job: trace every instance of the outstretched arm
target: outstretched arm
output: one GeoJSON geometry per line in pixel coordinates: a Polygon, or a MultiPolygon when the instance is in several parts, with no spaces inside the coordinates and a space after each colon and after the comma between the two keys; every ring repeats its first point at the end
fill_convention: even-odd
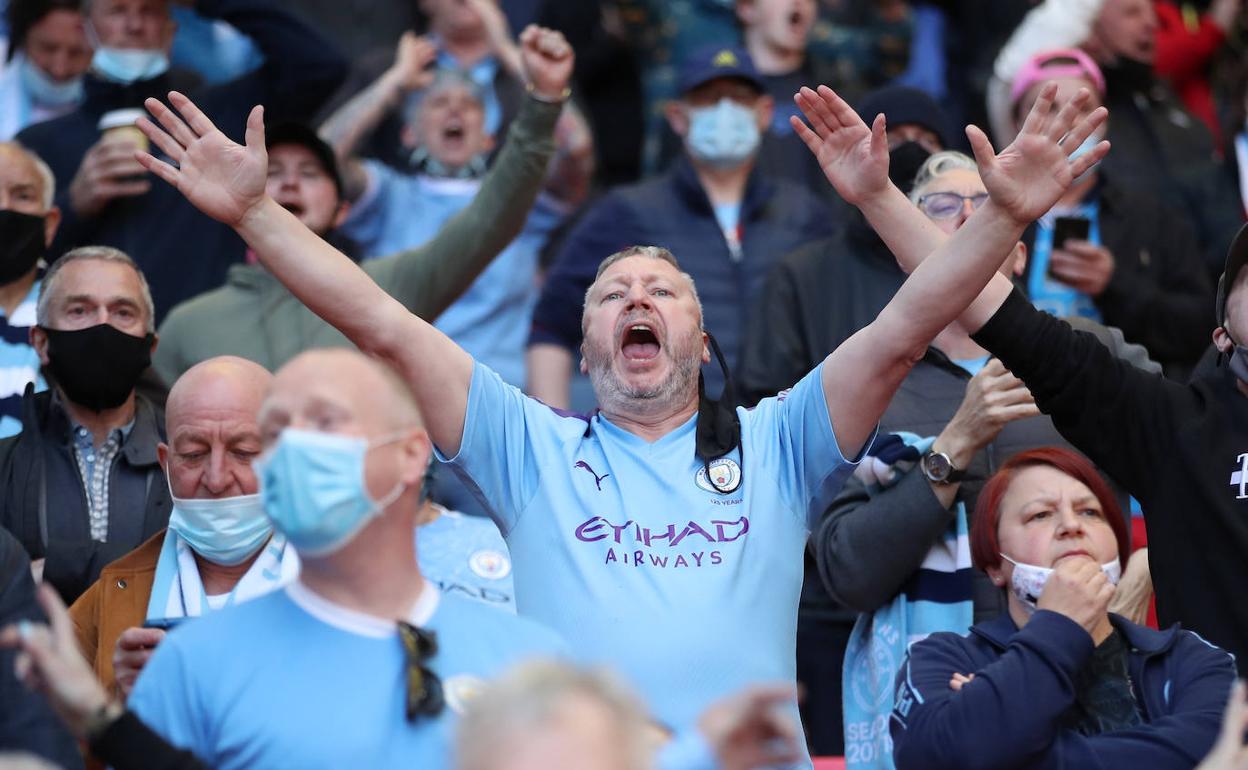
{"type": "Polygon", "coordinates": [[[1009,280],[993,277],[1027,225],[1050,208],[1078,175],[1108,152],[1107,142],[1075,160],[1067,157],[1106,117],[1103,108],[1077,118],[1089,95],[1084,91],[1054,113],[1054,85],[1045,88],[1015,141],[996,156],[986,136],[972,125],[967,130],[990,199],[947,241],[887,179],[887,150],[882,116],[870,128],[830,89],[821,86],[818,93],[804,88],[797,99],[811,126],[793,118],[795,127],[846,200],[860,206],[907,271],[913,273],[877,318],[830,354],[822,370],[824,393],[842,451],[852,457],[868,437],[902,379],[940,331],[960,316],[972,331],[984,322],[1009,293],[1009,280]],[[1000,280],[983,293],[985,285],[1000,280]]]}
{"type": "MultiPolygon", "coordinates": [[[[145,133],[171,160],[165,163],[144,152],[136,155],[146,168],[176,188],[202,212],[234,228],[256,253],[262,263],[313,311],[344,334],[362,350],[392,363],[412,388],[434,442],[447,455],[459,451],[473,366],[470,356],[434,327],[408,312],[404,306],[381,289],[361,268],[314,234],[264,193],[267,170],[262,107],[254,108],[248,119],[245,147],[232,142],[186,97],[173,91],[169,97],[177,113],[153,98],[145,103],[161,127],[144,118],[139,125],[145,133]]],[[[531,27],[521,40],[539,65],[530,72],[535,90],[545,98],[559,98],[572,69],[572,51],[560,34],[531,27]]]]}

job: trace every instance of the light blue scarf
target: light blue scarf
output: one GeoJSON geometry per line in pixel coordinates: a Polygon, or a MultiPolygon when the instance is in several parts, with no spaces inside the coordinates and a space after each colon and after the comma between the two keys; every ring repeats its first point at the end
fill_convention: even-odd
{"type": "MultiPolygon", "coordinates": [[[[847,647],[843,667],[843,701],[846,761],[849,768],[894,769],[888,721],[894,705],[894,679],[910,644],[938,631],[965,633],[973,621],[972,578],[966,507],[958,502],[955,519],[941,541],[934,544],[919,569],[895,597],[874,612],[859,615],[847,647]]],[[[935,440],[907,433],[896,433],[906,446],[890,466],[894,471],[889,486],[906,472],[918,472],[914,467],[935,440]]],[[[872,495],[885,487],[877,485],[867,488],[872,495]]],[[[889,558],[889,554],[877,554],[876,558],[889,558]]],[[[867,461],[879,463],[874,457],[867,461]]]]}

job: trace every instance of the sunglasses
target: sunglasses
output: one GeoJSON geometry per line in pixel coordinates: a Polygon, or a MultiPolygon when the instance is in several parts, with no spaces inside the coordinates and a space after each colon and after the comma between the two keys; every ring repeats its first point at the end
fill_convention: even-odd
{"type": "Polygon", "coordinates": [[[437,653],[436,634],[399,620],[398,628],[405,655],[406,705],[405,712],[407,721],[414,722],[420,716],[435,717],[444,709],[444,699],[441,681],[425,663],[437,653]]]}
{"type": "Polygon", "coordinates": [[[956,216],[962,209],[965,201],[970,201],[974,210],[980,208],[989,197],[987,193],[981,193],[971,196],[965,196],[950,192],[939,192],[921,196],[917,202],[920,209],[929,217],[935,219],[947,219],[956,216]]]}

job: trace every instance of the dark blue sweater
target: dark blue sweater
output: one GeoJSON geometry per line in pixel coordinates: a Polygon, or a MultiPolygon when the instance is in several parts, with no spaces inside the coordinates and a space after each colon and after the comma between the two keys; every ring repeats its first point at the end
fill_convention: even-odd
{"type": "Polygon", "coordinates": [[[913,645],[897,677],[897,703],[890,724],[897,770],[1057,769],[1084,770],[1191,770],[1213,746],[1236,671],[1230,654],[1176,626],[1160,633],[1111,614],[1110,619],[1127,644],[1129,678],[1144,725],[1087,737],[1062,726],[1062,717],[1074,703],[1076,677],[1095,649],[1089,633],[1062,614],[1041,610],[1020,631],[1008,614],[972,627],[967,636],[941,632],[913,645]],[[975,674],[975,680],[955,693],[948,684],[953,673],[975,674]]]}

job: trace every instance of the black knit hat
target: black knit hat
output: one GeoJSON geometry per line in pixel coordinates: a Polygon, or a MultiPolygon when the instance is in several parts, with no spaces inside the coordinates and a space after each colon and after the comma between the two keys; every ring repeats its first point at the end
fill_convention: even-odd
{"type": "Polygon", "coordinates": [[[935,133],[939,138],[943,147],[952,147],[949,117],[943,108],[932,97],[920,90],[905,86],[888,86],[871,92],[864,96],[856,109],[866,124],[871,125],[878,114],[884,114],[889,125],[894,126],[909,124],[919,125],[935,133]]]}
{"type": "Polygon", "coordinates": [[[1226,320],[1226,303],[1230,292],[1240,271],[1248,261],[1248,223],[1239,230],[1232,243],[1225,261],[1224,270],[1218,282],[1215,310],[1216,317],[1215,321],[1218,326],[1222,326],[1226,320]]]}
{"type": "Polygon", "coordinates": [[[340,199],[344,198],[344,185],[333,150],[313,129],[303,124],[292,122],[285,122],[266,129],[266,148],[271,149],[276,146],[287,145],[297,145],[305,147],[316,157],[323,169],[332,179],[340,199]]]}

